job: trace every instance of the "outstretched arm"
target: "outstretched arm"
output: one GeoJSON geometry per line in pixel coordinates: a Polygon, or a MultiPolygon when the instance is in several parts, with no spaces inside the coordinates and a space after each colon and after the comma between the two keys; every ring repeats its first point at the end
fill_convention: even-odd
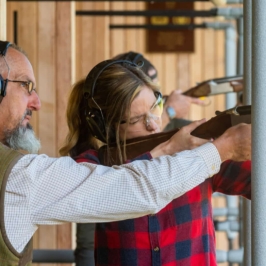
{"type": "Polygon", "coordinates": [[[201,124],[205,122],[205,120],[201,120],[192,123],[189,125],[182,128],[169,139],[169,140],[162,143],[155,147],[151,152],[152,156],[155,157],[163,155],[169,155],[185,150],[190,150],[203,144],[207,142],[211,142],[215,146],[219,153],[222,162],[226,160],[242,161],[251,160],[251,125],[242,123],[235,126],[231,127],[224,132],[221,136],[214,140],[206,140],[192,136],[190,133],[201,124]]]}

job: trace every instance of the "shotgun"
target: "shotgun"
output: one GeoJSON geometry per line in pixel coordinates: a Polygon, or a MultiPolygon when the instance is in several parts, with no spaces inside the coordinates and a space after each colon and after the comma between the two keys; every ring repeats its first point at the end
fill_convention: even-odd
{"type": "MultiPolygon", "coordinates": [[[[199,97],[210,96],[214,95],[227,93],[232,92],[239,92],[243,90],[243,76],[241,75],[236,75],[238,76],[233,76],[221,78],[211,79],[200,83],[186,91],[182,93],[184,95],[197,98],[199,97]]],[[[164,98],[166,102],[166,100],[168,96],[166,95],[164,98]]]]}
{"type": "MultiPolygon", "coordinates": [[[[251,105],[244,106],[240,106],[230,109],[226,110],[222,112],[216,111],[216,116],[207,121],[201,125],[191,132],[191,135],[201,138],[206,139],[216,138],[223,134],[226,130],[232,126],[236,125],[240,123],[244,123],[251,124],[251,105]]],[[[126,153],[127,159],[132,159],[146,152],[151,150],[161,143],[170,139],[179,129],[175,129],[170,131],[153,134],[150,135],[127,140],[125,144],[126,146],[126,153]]],[[[99,158],[103,165],[111,166],[114,165],[120,165],[119,160],[117,148],[116,144],[110,144],[109,153],[108,155],[106,144],[99,149],[99,158]]],[[[121,149],[123,149],[123,144],[121,144],[121,149]]]]}

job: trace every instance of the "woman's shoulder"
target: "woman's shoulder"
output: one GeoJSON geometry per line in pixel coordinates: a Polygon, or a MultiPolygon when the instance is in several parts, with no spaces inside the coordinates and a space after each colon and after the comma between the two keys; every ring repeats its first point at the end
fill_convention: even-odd
{"type": "Polygon", "coordinates": [[[97,151],[93,149],[89,149],[85,151],[78,155],[73,158],[76,162],[80,163],[83,162],[88,162],[97,164],[101,164],[100,163],[98,156],[98,151],[97,151]]]}

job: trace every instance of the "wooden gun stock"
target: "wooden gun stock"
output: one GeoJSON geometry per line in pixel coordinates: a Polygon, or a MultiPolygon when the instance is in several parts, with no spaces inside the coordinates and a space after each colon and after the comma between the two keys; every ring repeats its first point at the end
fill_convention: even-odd
{"type": "MultiPolygon", "coordinates": [[[[226,130],[232,126],[236,125],[240,123],[251,123],[251,105],[247,106],[242,106],[230,109],[223,112],[217,112],[217,115],[198,127],[193,131],[192,130],[191,135],[201,138],[207,139],[216,138],[223,134],[226,130]]],[[[126,149],[127,159],[133,159],[138,156],[146,152],[150,151],[154,148],[161,143],[166,141],[170,139],[179,129],[175,129],[167,132],[163,132],[150,135],[127,140],[126,149]]],[[[99,149],[99,157],[101,162],[105,165],[111,166],[112,165],[120,165],[119,160],[118,153],[116,145],[110,145],[110,153],[108,157],[107,150],[107,146],[105,145],[99,149]]]]}

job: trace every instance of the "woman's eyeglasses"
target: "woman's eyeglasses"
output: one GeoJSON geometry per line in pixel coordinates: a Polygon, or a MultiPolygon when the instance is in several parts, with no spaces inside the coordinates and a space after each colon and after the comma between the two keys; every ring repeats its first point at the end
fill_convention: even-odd
{"type": "MultiPolygon", "coordinates": [[[[159,120],[161,117],[163,110],[163,98],[161,93],[159,92],[155,92],[156,101],[155,102],[148,113],[147,114],[132,118],[128,120],[129,125],[134,125],[138,123],[139,122],[143,121],[146,126],[148,126],[152,118],[155,121],[159,120]]],[[[121,120],[120,124],[124,124],[128,121],[125,120],[121,120]]]]}

